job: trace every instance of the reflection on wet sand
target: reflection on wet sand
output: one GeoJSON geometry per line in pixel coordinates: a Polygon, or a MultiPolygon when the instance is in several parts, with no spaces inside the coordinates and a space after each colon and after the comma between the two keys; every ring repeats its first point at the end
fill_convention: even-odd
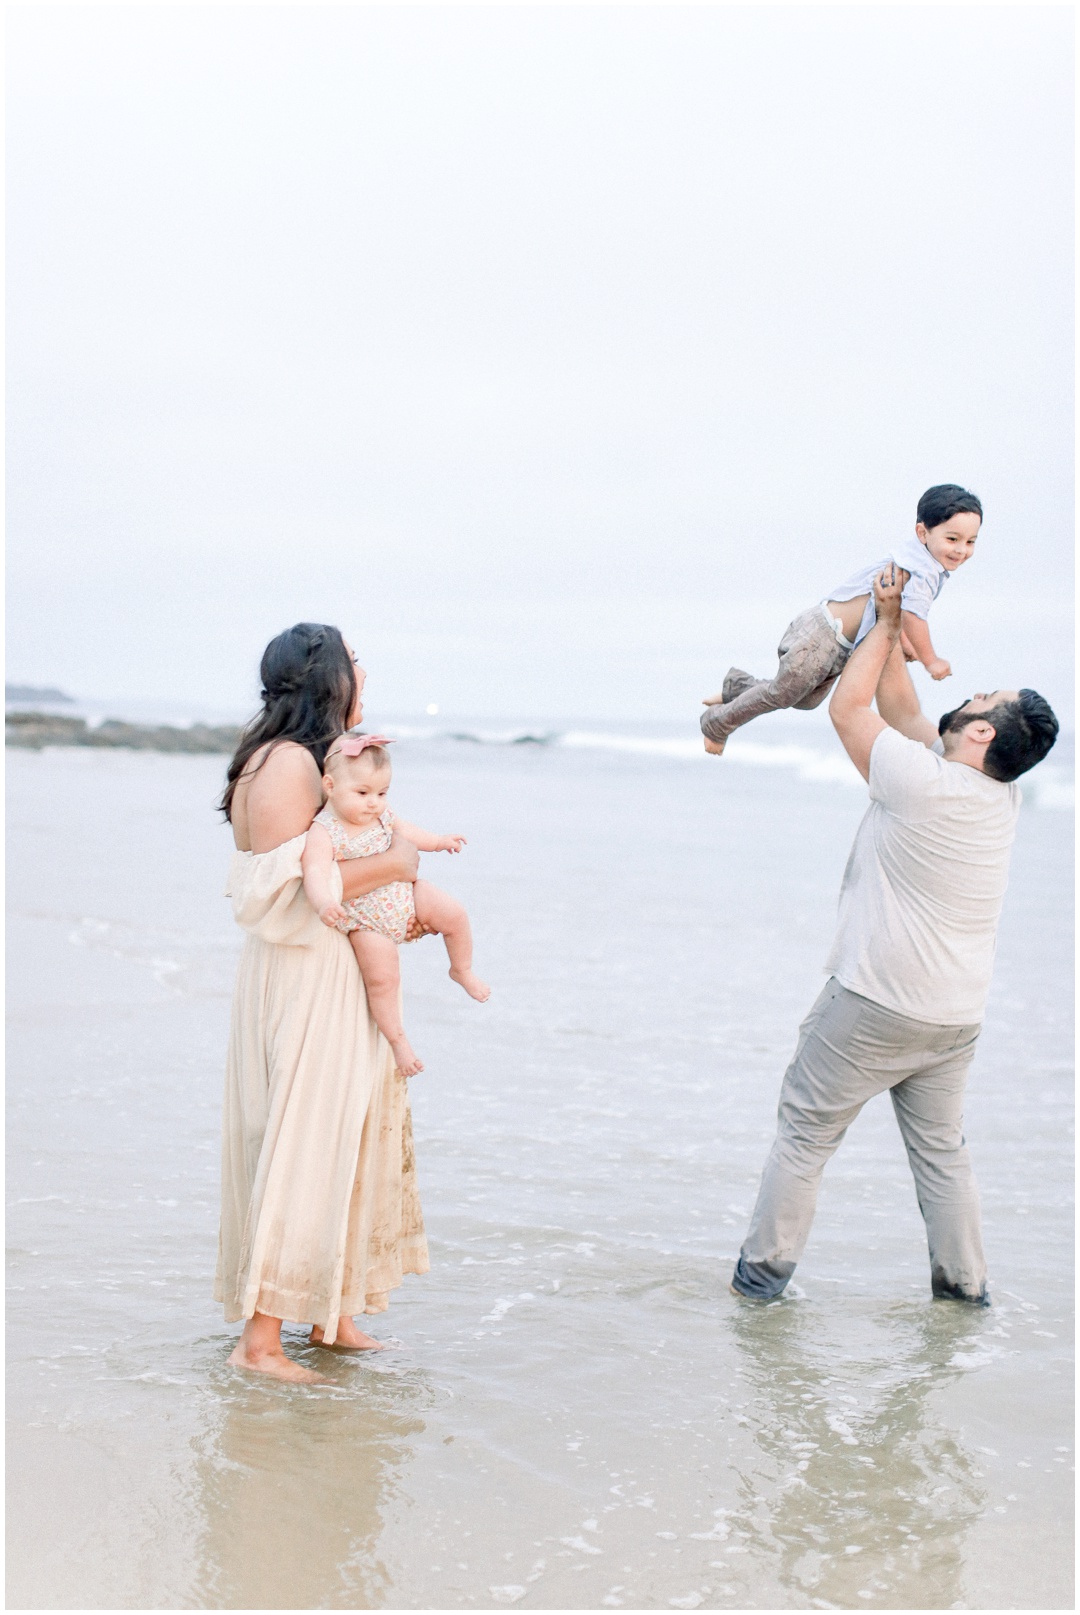
{"type": "Polygon", "coordinates": [[[289,1349],[300,1359],[327,1375],[328,1384],[303,1391],[237,1373],[223,1364],[213,1379],[206,1426],[195,1441],[197,1502],[204,1520],[195,1600],[202,1607],[255,1609],[374,1608],[392,1601],[387,1574],[377,1555],[384,1508],[397,1493],[399,1472],[412,1438],[425,1427],[420,1415],[432,1395],[416,1370],[401,1371],[386,1357],[355,1359],[289,1349]]]}
{"type": "Polygon", "coordinates": [[[838,1353],[836,1332],[820,1309],[796,1302],[770,1306],[740,1305],[731,1327],[750,1394],[743,1410],[764,1465],[752,1485],[744,1477],[742,1506],[717,1524],[719,1538],[739,1526],[750,1549],[766,1556],[779,1580],[794,1596],[820,1607],[949,1608],[963,1601],[964,1536],[986,1501],[973,1464],[951,1430],[938,1424],[932,1396],[964,1371],[952,1359],[985,1328],[982,1314],[943,1303],[902,1304],[862,1319],[850,1335],[861,1343],[857,1356],[838,1353]]]}

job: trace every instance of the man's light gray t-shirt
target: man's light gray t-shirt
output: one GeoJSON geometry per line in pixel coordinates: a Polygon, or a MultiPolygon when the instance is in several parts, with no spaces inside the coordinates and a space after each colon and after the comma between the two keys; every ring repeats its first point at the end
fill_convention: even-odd
{"type": "Polygon", "coordinates": [[[870,762],[870,805],[857,834],[842,883],[837,933],[825,968],[850,990],[914,1020],[941,1025],[974,1025],[982,1021],[992,970],[996,937],[1020,803],[1020,787],[994,780],[967,765],[950,761],[887,727],[873,743],[870,762]]]}

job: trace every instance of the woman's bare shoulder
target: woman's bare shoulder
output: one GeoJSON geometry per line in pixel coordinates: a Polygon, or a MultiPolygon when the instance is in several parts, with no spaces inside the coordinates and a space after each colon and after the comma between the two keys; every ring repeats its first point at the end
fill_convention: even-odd
{"type": "Polygon", "coordinates": [[[257,775],[261,780],[280,783],[286,779],[310,778],[316,780],[321,777],[319,769],[310,751],[299,742],[284,740],[268,743],[254,752],[239,777],[250,785],[257,775]]]}
{"type": "Polygon", "coordinates": [[[234,801],[233,824],[236,843],[241,850],[267,851],[305,831],[322,803],[321,777],[317,764],[309,751],[298,742],[284,741],[260,749],[252,758],[238,781],[234,801]]]}
{"type": "Polygon", "coordinates": [[[251,754],[241,775],[242,780],[250,780],[258,774],[280,777],[284,774],[315,774],[316,778],[321,777],[315,759],[305,746],[300,745],[300,740],[270,740],[251,754]]]}

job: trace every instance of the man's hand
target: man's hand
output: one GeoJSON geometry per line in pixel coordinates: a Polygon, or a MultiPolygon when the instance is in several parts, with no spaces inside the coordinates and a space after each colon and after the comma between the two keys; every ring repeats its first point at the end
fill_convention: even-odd
{"type": "Polygon", "coordinates": [[[901,601],[903,590],[910,577],[909,573],[897,566],[895,562],[889,562],[874,583],[874,596],[877,619],[888,631],[891,638],[898,638],[901,630],[901,601]]]}
{"type": "Polygon", "coordinates": [[[901,596],[909,574],[890,561],[874,581],[874,596],[877,619],[873,627],[852,652],[842,672],[830,701],[830,716],[843,745],[864,779],[869,779],[870,755],[877,737],[886,726],[883,718],[871,708],[884,668],[898,649],[901,633],[901,596]]]}

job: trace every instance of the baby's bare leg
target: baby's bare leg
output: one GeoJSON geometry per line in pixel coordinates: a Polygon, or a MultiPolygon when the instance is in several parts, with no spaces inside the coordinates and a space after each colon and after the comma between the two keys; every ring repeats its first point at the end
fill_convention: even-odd
{"type": "Polygon", "coordinates": [[[414,883],[414,900],[417,917],[424,924],[442,934],[451,966],[449,975],[473,997],[482,1003],[490,997],[490,988],[472,971],[472,937],[468,916],[462,905],[427,881],[419,880],[414,883]]]}
{"type": "Polygon", "coordinates": [[[378,1028],[390,1044],[398,1070],[406,1077],[424,1070],[404,1034],[400,1011],[400,971],[397,945],[381,933],[358,929],[348,934],[364,981],[370,1010],[378,1028]]]}

